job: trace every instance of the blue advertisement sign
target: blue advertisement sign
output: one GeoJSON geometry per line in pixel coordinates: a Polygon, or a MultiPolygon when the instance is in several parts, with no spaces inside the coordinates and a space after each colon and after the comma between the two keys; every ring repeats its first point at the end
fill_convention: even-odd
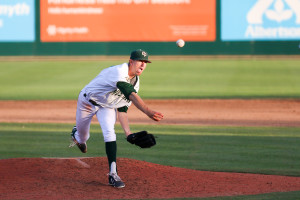
{"type": "Polygon", "coordinates": [[[0,42],[31,42],[35,40],[35,9],[34,0],[0,0],[0,42]]]}
{"type": "Polygon", "coordinates": [[[300,40],[300,0],[221,0],[221,41],[255,41],[259,40],[264,41],[273,40],[271,41],[284,40],[300,40]]]}

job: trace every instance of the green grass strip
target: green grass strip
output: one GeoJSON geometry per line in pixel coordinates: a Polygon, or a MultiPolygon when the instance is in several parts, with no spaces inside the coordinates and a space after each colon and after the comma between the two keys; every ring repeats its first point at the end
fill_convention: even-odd
{"type": "MultiPolygon", "coordinates": [[[[299,200],[300,195],[300,191],[295,191],[291,192],[281,192],[264,194],[254,195],[233,196],[223,197],[219,197],[201,198],[173,198],[173,200],[199,200],[197,199],[206,200],[299,200]]],[[[160,199],[155,199],[158,200],[160,199]]],[[[163,200],[162,198],[161,200],[163,200]]]]}
{"type": "MultiPolygon", "coordinates": [[[[166,60],[156,61],[148,65],[146,70],[141,77],[141,86],[139,94],[144,98],[152,99],[157,98],[165,99],[170,98],[300,98],[300,60],[250,60],[217,59],[215,60],[166,60]]],[[[78,92],[95,77],[103,69],[107,67],[129,61],[127,60],[122,60],[118,61],[54,61],[0,62],[0,100],[40,100],[63,99],[77,99],[78,92]]]]}

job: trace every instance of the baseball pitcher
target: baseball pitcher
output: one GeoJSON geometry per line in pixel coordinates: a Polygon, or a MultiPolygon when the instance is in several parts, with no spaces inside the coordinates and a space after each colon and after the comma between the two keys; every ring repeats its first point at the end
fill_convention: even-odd
{"type": "Polygon", "coordinates": [[[146,131],[141,131],[137,133],[132,133],[130,129],[127,114],[128,107],[133,103],[135,106],[153,120],[158,121],[163,120],[163,114],[150,109],[139,96],[137,93],[139,89],[140,76],[146,68],[147,63],[151,63],[148,59],[148,53],[143,50],[139,49],[132,52],[128,63],[125,63],[109,67],[103,70],[88,84],[82,89],[78,96],[76,116],[76,126],[74,126],[71,135],[72,143],[70,147],[77,145],[78,147],[83,153],[87,153],[87,142],[90,136],[90,126],[93,116],[96,115],[102,130],[104,139],[109,166],[109,184],[117,188],[125,187],[124,183],[117,174],[117,166],[116,162],[117,152],[116,136],[114,128],[117,116],[129,143],[134,144],[142,148],[149,148],[156,144],[154,136],[146,131]]]}

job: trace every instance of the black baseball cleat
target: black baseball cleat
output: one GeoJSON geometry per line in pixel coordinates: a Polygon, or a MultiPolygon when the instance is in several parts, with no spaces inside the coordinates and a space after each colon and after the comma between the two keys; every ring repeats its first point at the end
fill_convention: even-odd
{"type": "Polygon", "coordinates": [[[75,135],[75,134],[77,130],[76,126],[74,126],[72,130],[71,136],[72,142],[69,146],[69,147],[73,147],[73,146],[77,145],[77,146],[81,151],[82,153],[86,153],[87,151],[87,147],[86,143],[80,143],[76,140],[75,135]]]}
{"type": "Polygon", "coordinates": [[[121,179],[116,173],[109,173],[109,185],[110,185],[117,188],[121,188],[125,187],[124,181],[123,183],[121,179]]]}

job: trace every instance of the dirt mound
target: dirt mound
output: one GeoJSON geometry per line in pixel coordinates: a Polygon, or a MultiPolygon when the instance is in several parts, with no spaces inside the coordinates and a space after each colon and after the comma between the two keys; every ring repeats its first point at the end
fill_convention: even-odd
{"type": "Polygon", "coordinates": [[[6,159],[0,160],[0,199],[108,199],[135,199],[158,198],[202,197],[223,196],[245,195],[276,192],[295,191],[300,190],[300,177],[292,177],[238,173],[208,172],[193,170],[161,165],[135,160],[123,158],[118,159],[119,174],[127,186],[121,189],[116,189],[108,185],[107,168],[107,161],[105,157],[97,158],[26,158],[6,159]]]}

